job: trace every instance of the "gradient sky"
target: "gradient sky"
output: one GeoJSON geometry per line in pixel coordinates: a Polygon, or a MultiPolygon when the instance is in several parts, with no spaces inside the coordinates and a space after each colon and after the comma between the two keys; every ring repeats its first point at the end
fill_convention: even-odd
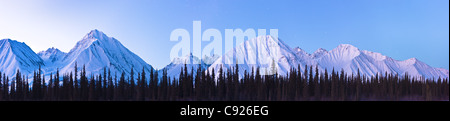
{"type": "Polygon", "coordinates": [[[56,47],[67,53],[86,33],[93,29],[97,29],[116,39],[151,65],[159,69],[170,63],[169,54],[171,49],[177,42],[168,41],[172,30],[182,28],[189,30],[192,38],[192,21],[197,20],[202,21],[202,31],[211,28],[219,29],[224,36],[224,29],[248,28],[259,29],[278,29],[280,38],[292,48],[298,46],[310,53],[320,48],[330,50],[341,44],[351,44],[363,50],[378,52],[398,60],[404,60],[415,57],[431,66],[449,69],[449,0],[443,0],[219,0],[98,0],[0,0],[0,38],[9,38],[23,42],[30,46],[36,53],[51,47],[56,47]]]}

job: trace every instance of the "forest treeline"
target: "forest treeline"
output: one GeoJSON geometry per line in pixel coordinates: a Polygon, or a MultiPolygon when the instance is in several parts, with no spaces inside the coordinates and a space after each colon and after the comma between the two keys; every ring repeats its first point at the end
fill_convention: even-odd
{"type": "MultiPolygon", "coordinates": [[[[118,77],[117,74],[112,75],[110,70],[106,68],[103,69],[103,73],[89,76],[86,75],[85,66],[79,71],[76,63],[73,72],[60,75],[58,70],[55,74],[51,74],[46,84],[44,75],[40,69],[34,72],[31,86],[26,76],[21,76],[20,70],[17,70],[16,78],[11,80],[0,72],[0,100],[3,101],[349,101],[372,100],[424,100],[428,101],[433,100],[449,100],[449,87],[448,78],[429,79],[417,78],[412,78],[406,74],[403,76],[388,73],[371,76],[360,75],[359,72],[355,75],[348,75],[343,70],[337,71],[333,69],[329,72],[325,69],[324,73],[319,73],[317,66],[313,69],[313,66],[305,66],[305,70],[299,70],[292,68],[288,74],[283,76],[269,75],[260,75],[260,68],[253,68],[250,73],[245,70],[244,75],[240,79],[238,65],[226,71],[219,67],[218,75],[210,73],[206,70],[190,68],[190,72],[185,64],[178,78],[170,77],[167,76],[167,71],[163,69],[163,75],[159,77],[156,71],[145,72],[143,68],[141,72],[137,72],[137,77],[132,76],[136,73],[132,69],[129,77],[122,72],[118,77]],[[196,74],[190,73],[196,71],[196,74]]],[[[211,72],[215,72],[213,68],[211,72]]]]}

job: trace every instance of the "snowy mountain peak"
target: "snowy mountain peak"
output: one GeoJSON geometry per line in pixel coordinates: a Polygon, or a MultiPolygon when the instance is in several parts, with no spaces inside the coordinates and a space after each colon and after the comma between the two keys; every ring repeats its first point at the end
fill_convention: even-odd
{"type": "Polygon", "coordinates": [[[220,59],[220,56],[215,54],[211,56],[204,55],[202,59],[202,60],[205,64],[209,66],[210,65],[215,62],[219,57],[220,59]]]}
{"type": "Polygon", "coordinates": [[[52,48],[48,48],[47,50],[38,52],[38,56],[40,54],[56,53],[61,53],[63,52],[58,49],[54,47],[50,47],[52,48]]]}
{"type": "Polygon", "coordinates": [[[332,54],[332,56],[341,60],[350,60],[360,55],[361,53],[361,51],[357,48],[352,45],[348,44],[340,44],[339,46],[334,49],[330,51],[330,54],[332,54]]]}
{"type": "Polygon", "coordinates": [[[321,48],[317,49],[314,53],[318,53],[327,52],[327,50],[323,48],[321,48]]]}
{"type": "Polygon", "coordinates": [[[404,61],[404,62],[408,64],[414,64],[420,61],[416,58],[411,58],[404,61]]]}
{"type": "Polygon", "coordinates": [[[7,38],[5,39],[0,40],[0,44],[2,45],[6,45],[6,44],[10,46],[21,46],[25,44],[24,42],[18,42],[18,41],[7,38]]]}
{"type": "Polygon", "coordinates": [[[337,48],[348,49],[359,49],[354,46],[349,44],[340,44],[340,46],[339,44],[337,48]]]}
{"type": "Polygon", "coordinates": [[[312,54],[313,58],[319,58],[323,56],[325,54],[329,52],[325,49],[321,48],[320,48],[317,50],[312,54]]]}
{"type": "Polygon", "coordinates": [[[45,62],[46,65],[50,65],[62,59],[63,59],[63,57],[68,53],[65,53],[56,48],[52,47],[53,48],[50,48],[44,51],[40,51],[40,52],[36,54],[45,62]]]}
{"type": "MultiPolygon", "coordinates": [[[[99,41],[104,42],[102,41],[107,41],[116,40],[113,38],[108,36],[102,32],[96,29],[94,30],[92,30],[83,37],[82,40],[78,41],[76,45],[69,53],[70,53],[75,50],[80,49],[85,49],[92,45],[94,42],[99,41]]],[[[108,43],[110,42],[105,42],[108,43]]]]}
{"type": "Polygon", "coordinates": [[[342,52],[345,52],[343,51],[347,52],[351,52],[356,54],[357,52],[359,55],[360,51],[357,47],[356,47],[352,45],[348,44],[339,44],[341,45],[337,45],[339,46],[337,47],[333,50],[338,50],[342,52]]]}
{"type": "Polygon", "coordinates": [[[0,42],[0,46],[2,46],[2,47],[6,45],[7,43],[9,46],[9,41],[12,41],[9,39],[1,39],[0,42]]]}
{"type": "Polygon", "coordinates": [[[79,41],[77,43],[74,48],[73,48],[69,51],[68,56],[64,57],[64,60],[70,59],[72,55],[73,56],[77,56],[84,50],[88,48],[92,45],[96,43],[98,44],[103,43],[107,45],[111,45],[111,44],[115,46],[121,45],[121,43],[115,39],[111,37],[108,37],[107,35],[100,31],[96,29],[94,30],[92,30],[88,33],[79,41]]]}
{"type": "Polygon", "coordinates": [[[2,43],[11,41],[14,41],[9,38],[4,38],[6,39],[1,39],[0,42],[2,43]]]}
{"type": "Polygon", "coordinates": [[[112,72],[121,74],[123,72],[128,75],[132,69],[136,72],[141,72],[143,67],[147,73],[154,68],[148,64],[138,56],[132,52],[123,45],[116,39],[108,36],[102,32],[98,30],[93,30],[86,34],[82,40],[78,41],[74,48],[66,55],[62,61],[60,66],[62,66],[60,72],[71,72],[76,62],[80,68],[83,64],[87,67],[88,73],[94,73],[101,72],[104,67],[110,68],[112,72]]]}
{"type": "Polygon", "coordinates": [[[104,38],[108,37],[102,32],[96,29],[92,30],[83,38],[98,38],[98,39],[102,38],[106,37],[104,38]]]}
{"type": "Polygon", "coordinates": [[[299,47],[295,47],[293,50],[296,54],[309,55],[308,53],[299,47]]]}
{"type": "Polygon", "coordinates": [[[0,42],[0,46],[4,48],[8,48],[7,47],[9,48],[11,46],[11,42],[15,41],[13,40],[12,40],[8,38],[6,39],[1,39],[0,42]]]}
{"type": "MultiPolygon", "coordinates": [[[[267,72],[271,73],[275,72],[282,76],[288,74],[291,69],[300,67],[300,70],[304,70],[305,65],[312,66],[317,66],[320,71],[333,68],[337,70],[344,69],[348,74],[355,73],[359,70],[363,75],[372,76],[378,73],[390,73],[407,74],[411,76],[418,77],[432,78],[443,77],[448,78],[449,73],[448,69],[434,68],[415,58],[399,61],[378,53],[359,49],[349,44],[342,44],[329,51],[320,48],[311,55],[299,47],[291,48],[281,40],[269,35],[252,38],[241,43],[231,50],[222,55],[203,56],[202,58],[196,57],[191,53],[175,59],[167,66],[163,68],[167,70],[169,77],[177,77],[185,63],[189,70],[198,68],[207,69],[211,73],[218,73],[218,68],[223,67],[225,71],[232,68],[237,61],[239,65],[239,75],[242,76],[245,70],[249,71],[253,68],[260,67],[262,73],[267,72]],[[215,68],[214,72],[211,71],[215,68]]],[[[54,72],[59,68],[60,73],[67,73],[72,72],[75,63],[77,63],[79,70],[84,64],[88,74],[102,73],[104,67],[110,68],[112,73],[120,73],[124,72],[128,75],[132,69],[136,72],[140,72],[143,67],[146,72],[153,70],[152,66],[148,64],[121,44],[118,40],[105,34],[99,30],[95,29],[86,34],[75,46],[69,53],[65,53],[54,47],[48,49],[37,54],[24,43],[9,39],[4,39],[0,40],[0,65],[0,71],[13,78],[18,68],[25,73],[31,74],[40,66],[44,66],[43,71],[47,74],[54,72]]]]}
{"type": "Polygon", "coordinates": [[[304,51],[299,47],[298,46],[293,49],[295,51],[304,51]]]}

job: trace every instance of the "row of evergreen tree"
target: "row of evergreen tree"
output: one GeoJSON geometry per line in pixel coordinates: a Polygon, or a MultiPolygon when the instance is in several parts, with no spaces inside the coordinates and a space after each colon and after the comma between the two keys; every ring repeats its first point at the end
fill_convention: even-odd
{"type": "Polygon", "coordinates": [[[283,76],[271,75],[260,75],[260,68],[252,69],[250,73],[245,70],[243,78],[239,78],[239,65],[225,71],[220,67],[217,75],[198,68],[196,70],[195,76],[193,67],[189,74],[188,67],[181,68],[181,72],[178,78],[171,78],[167,76],[167,71],[163,69],[163,75],[159,78],[158,73],[152,70],[149,72],[142,71],[137,73],[138,77],[134,77],[135,73],[132,68],[129,78],[123,72],[118,79],[116,74],[112,75],[110,69],[103,68],[103,74],[91,75],[89,79],[86,73],[84,65],[79,73],[75,63],[74,72],[65,74],[60,79],[59,70],[54,75],[50,73],[50,79],[45,83],[45,77],[40,68],[34,73],[31,85],[28,81],[28,77],[22,76],[19,70],[17,70],[16,78],[12,80],[0,72],[0,100],[7,101],[187,101],[206,101],[210,100],[215,101],[315,101],[319,100],[332,101],[386,100],[449,100],[449,87],[448,78],[442,79],[434,79],[412,78],[407,75],[401,76],[387,73],[368,77],[364,75],[360,75],[359,70],[356,75],[348,75],[342,70],[339,72],[333,69],[330,75],[326,69],[323,73],[319,73],[317,65],[313,71],[313,66],[305,66],[304,71],[292,68],[289,74],[283,76]],[[150,76],[146,76],[148,72],[150,76]]]}

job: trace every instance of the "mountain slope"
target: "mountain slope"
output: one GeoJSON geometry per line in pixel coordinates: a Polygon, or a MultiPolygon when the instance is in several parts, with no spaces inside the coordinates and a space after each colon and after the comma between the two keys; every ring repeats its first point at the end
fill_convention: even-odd
{"type": "Polygon", "coordinates": [[[42,59],[28,46],[24,43],[9,39],[3,39],[1,40],[0,41],[0,72],[4,73],[11,78],[14,77],[18,69],[23,73],[33,73],[33,71],[38,69],[40,65],[41,66],[44,66],[44,63],[42,59]]]}
{"type": "Polygon", "coordinates": [[[448,70],[438,68],[434,68],[414,58],[402,61],[395,60],[379,53],[359,49],[349,44],[342,44],[330,51],[320,48],[312,54],[310,54],[298,47],[291,49],[280,40],[276,41],[277,40],[270,36],[261,36],[245,41],[238,46],[221,57],[208,68],[210,71],[215,67],[216,74],[220,67],[224,68],[224,73],[228,69],[236,67],[234,62],[243,62],[239,64],[239,73],[241,77],[244,73],[243,70],[251,71],[252,68],[261,67],[261,75],[268,73],[270,74],[274,72],[284,76],[288,73],[290,68],[294,68],[298,69],[298,64],[303,71],[305,65],[311,66],[318,66],[319,71],[323,72],[326,68],[330,72],[333,68],[337,71],[343,70],[350,75],[352,74],[356,74],[358,70],[364,75],[371,76],[378,74],[390,73],[402,75],[407,74],[414,77],[435,78],[435,79],[440,77],[447,78],[449,77],[448,70]],[[265,64],[261,64],[262,61],[265,64]]]}
{"type": "Polygon", "coordinates": [[[67,55],[67,53],[65,53],[56,48],[52,47],[53,48],[50,48],[44,51],[40,51],[40,52],[36,54],[44,61],[45,65],[50,66],[58,62],[63,59],[63,57],[67,55]]]}
{"type": "Polygon", "coordinates": [[[72,72],[74,69],[75,63],[77,63],[80,71],[82,67],[85,64],[87,74],[96,74],[103,73],[103,68],[106,67],[111,69],[112,74],[116,73],[119,75],[123,72],[128,75],[130,74],[131,68],[133,68],[135,73],[133,74],[137,75],[137,72],[141,72],[143,68],[148,73],[153,67],[148,64],[138,56],[129,50],[125,47],[117,40],[115,38],[109,37],[102,32],[97,30],[91,30],[83,39],[78,42],[75,46],[61,61],[61,73],[72,72]]]}
{"type": "Polygon", "coordinates": [[[296,52],[287,45],[281,41],[271,36],[267,35],[268,36],[261,36],[245,41],[232,50],[231,50],[226,53],[210,66],[208,69],[211,72],[214,67],[216,75],[218,75],[218,71],[221,66],[225,72],[229,69],[234,68],[237,61],[239,68],[239,75],[242,77],[246,69],[250,73],[252,69],[256,69],[256,67],[260,67],[261,71],[260,70],[261,74],[273,74],[277,73],[280,75],[285,75],[289,72],[291,67],[296,67],[300,65],[302,69],[307,62],[308,61],[301,61],[307,59],[296,55],[296,52]]]}

